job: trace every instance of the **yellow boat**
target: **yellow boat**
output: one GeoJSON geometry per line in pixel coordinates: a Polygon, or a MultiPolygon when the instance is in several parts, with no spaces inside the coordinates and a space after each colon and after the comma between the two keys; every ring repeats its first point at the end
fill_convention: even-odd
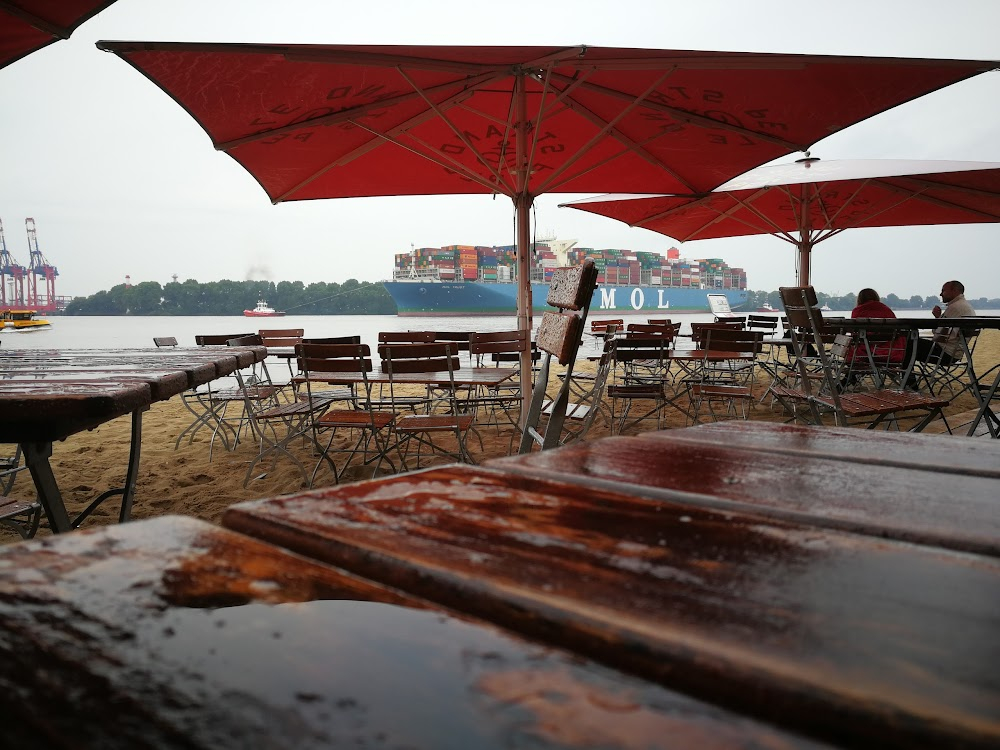
{"type": "Polygon", "coordinates": [[[34,318],[38,311],[27,309],[5,309],[0,314],[2,321],[3,327],[7,329],[24,330],[38,329],[50,326],[49,320],[34,318]]]}

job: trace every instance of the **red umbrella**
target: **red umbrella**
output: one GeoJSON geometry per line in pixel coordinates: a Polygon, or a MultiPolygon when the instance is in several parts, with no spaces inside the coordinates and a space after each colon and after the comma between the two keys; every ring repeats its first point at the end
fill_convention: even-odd
{"type": "Polygon", "coordinates": [[[1000,163],[972,162],[879,160],[822,161],[807,157],[790,164],[761,167],[736,178],[706,195],[606,195],[562,204],[664,234],[679,241],[771,234],[798,246],[797,284],[809,284],[811,247],[849,228],[1000,222],[1000,163]]]}
{"type": "MultiPolygon", "coordinates": [[[[226,151],[256,178],[273,202],[322,198],[413,194],[500,193],[513,198],[518,219],[518,329],[531,329],[531,294],[528,271],[529,209],[535,196],[546,192],[649,191],[703,192],[754,166],[805,148],[816,140],[891,107],[996,66],[982,62],[573,47],[459,47],[251,45],[99,41],[99,48],[116,53],[168,93],[202,125],[218,149],[226,151]]],[[[521,370],[530,391],[528,350],[521,370]]]]}
{"type": "Polygon", "coordinates": [[[0,69],[29,54],[60,39],[67,39],[77,27],[112,4],[114,0],[0,0],[0,69]]]}

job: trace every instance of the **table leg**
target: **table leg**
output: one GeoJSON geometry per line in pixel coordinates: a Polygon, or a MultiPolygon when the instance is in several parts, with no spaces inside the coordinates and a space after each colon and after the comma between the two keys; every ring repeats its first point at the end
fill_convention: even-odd
{"type": "Polygon", "coordinates": [[[128,521],[133,501],[141,451],[141,438],[142,412],[146,409],[139,409],[132,412],[130,452],[125,482],[122,487],[108,490],[100,495],[82,512],[72,521],[73,528],[77,528],[89,515],[107,499],[118,495],[122,496],[119,518],[120,523],[128,521]]]}
{"type": "Polygon", "coordinates": [[[38,500],[45,512],[53,533],[63,533],[69,531],[73,528],[69,520],[65,505],[49,463],[49,459],[52,453],[52,442],[40,442],[38,443],[21,443],[26,464],[34,482],[38,496],[38,500]]]}

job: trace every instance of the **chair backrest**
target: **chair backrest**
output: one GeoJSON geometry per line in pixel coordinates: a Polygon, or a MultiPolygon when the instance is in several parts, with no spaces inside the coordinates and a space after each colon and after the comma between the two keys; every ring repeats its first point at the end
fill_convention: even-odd
{"type": "Polygon", "coordinates": [[[326,337],[308,338],[303,338],[300,343],[307,344],[327,344],[331,345],[344,344],[361,344],[361,335],[355,335],[353,336],[326,337]]]}
{"type": "Polygon", "coordinates": [[[247,335],[236,336],[226,341],[226,346],[259,346],[263,345],[263,338],[258,334],[245,334],[247,335]]]}
{"type": "Polygon", "coordinates": [[[201,346],[226,346],[230,340],[250,336],[257,336],[260,334],[248,333],[238,333],[236,334],[223,334],[201,335],[196,335],[195,338],[196,345],[201,346]]]}
{"type": "Polygon", "coordinates": [[[432,331],[433,335],[432,341],[439,343],[444,343],[449,342],[453,343],[457,351],[469,351],[472,332],[466,331],[454,331],[448,332],[436,331],[432,331]]]}
{"type": "Polygon", "coordinates": [[[298,343],[302,341],[304,334],[304,329],[262,329],[257,332],[262,339],[265,347],[293,347],[298,343]]]}
{"type": "Polygon", "coordinates": [[[750,314],[748,317],[746,328],[753,330],[760,330],[773,333],[776,332],[779,324],[778,318],[774,316],[758,315],[750,314]]]}
{"type": "Polygon", "coordinates": [[[401,343],[403,344],[383,344],[378,347],[382,370],[390,376],[408,373],[451,372],[461,367],[454,343],[401,343]]]}
{"type": "Polygon", "coordinates": [[[728,314],[730,315],[716,316],[715,321],[717,323],[730,323],[739,324],[745,326],[747,321],[748,316],[744,315],[738,315],[728,314]]]}
{"type": "Polygon", "coordinates": [[[672,325],[672,319],[647,319],[646,323],[650,325],[672,325]]]}
{"type": "Polygon", "coordinates": [[[705,331],[713,329],[732,330],[742,330],[743,324],[739,322],[723,322],[701,323],[691,322],[692,338],[692,342],[700,345],[702,341],[705,331]]]}
{"type": "Polygon", "coordinates": [[[153,340],[154,344],[157,348],[170,347],[177,347],[178,343],[176,337],[154,337],[153,340]]]}
{"type": "Polygon", "coordinates": [[[679,331],[681,325],[668,323],[662,324],[645,324],[631,323],[626,326],[626,338],[637,336],[645,337],[650,336],[662,336],[673,342],[679,331]]]}
{"type": "Polygon", "coordinates": [[[300,372],[307,382],[317,375],[325,375],[349,373],[363,373],[367,383],[367,374],[373,370],[369,346],[360,343],[332,344],[301,343],[294,346],[300,372]]]}
{"type": "Polygon", "coordinates": [[[596,334],[600,334],[604,332],[608,325],[614,325],[620,328],[624,325],[624,319],[603,319],[601,320],[595,320],[591,321],[590,328],[591,333],[596,334]]]}
{"type": "Polygon", "coordinates": [[[399,343],[431,343],[435,341],[435,332],[431,331],[386,331],[378,333],[378,344],[399,343]]]}
{"type": "Polygon", "coordinates": [[[487,354],[510,354],[519,355],[524,348],[529,334],[527,330],[512,330],[508,331],[481,333],[477,332],[470,335],[469,350],[472,356],[481,359],[487,354]]]}
{"type": "Polygon", "coordinates": [[[652,368],[656,362],[665,367],[670,359],[670,353],[669,341],[662,336],[634,336],[617,340],[614,349],[614,359],[616,363],[629,364],[640,361],[649,363],[652,368]]]}
{"type": "Polygon", "coordinates": [[[763,347],[763,332],[743,330],[731,330],[723,328],[709,328],[704,331],[701,343],[703,348],[707,351],[760,354],[763,347]]]}

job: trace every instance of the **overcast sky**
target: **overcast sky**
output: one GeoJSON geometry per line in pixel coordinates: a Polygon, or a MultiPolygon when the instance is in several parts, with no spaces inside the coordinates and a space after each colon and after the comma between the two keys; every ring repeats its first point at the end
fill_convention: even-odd
{"type": "MultiPolygon", "coordinates": [[[[0,71],[0,212],[8,248],[18,262],[28,265],[24,218],[35,218],[41,251],[59,270],[58,295],[87,295],[123,282],[186,280],[257,279],[342,282],[350,277],[374,282],[389,277],[394,254],[416,246],[514,244],[513,209],[508,198],[483,196],[400,197],[294,202],[273,206],[253,178],[231,158],[214,150],[208,137],[183,110],[123,61],[94,47],[98,39],[129,40],[357,44],[574,45],[1000,60],[1000,0],[843,0],[833,3],[726,0],[538,0],[531,4],[467,3],[403,0],[350,3],[331,0],[121,0],[79,28],[70,40],[54,44],[0,71]]],[[[820,291],[843,294],[867,286],[902,296],[936,294],[945,278],[963,279],[969,297],[1000,297],[1000,225],[858,229],[823,242],[814,253],[813,282],[820,291]]],[[[812,154],[824,158],[895,158],[1000,161],[1000,73],[994,72],[931,94],[819,142],[812,154]]],[[[537,231],[575,239],[583,246],[665,251],[676,243],[661,235],[556,205],[583,196],[559,194],[536,200],[537,231]]],[[[770,289],[794,282],[793,248],[776,238],[768,236],[691,242],[680,246],[683,257],[720,257],[747,270],[751,289],[770,289]]]]}

